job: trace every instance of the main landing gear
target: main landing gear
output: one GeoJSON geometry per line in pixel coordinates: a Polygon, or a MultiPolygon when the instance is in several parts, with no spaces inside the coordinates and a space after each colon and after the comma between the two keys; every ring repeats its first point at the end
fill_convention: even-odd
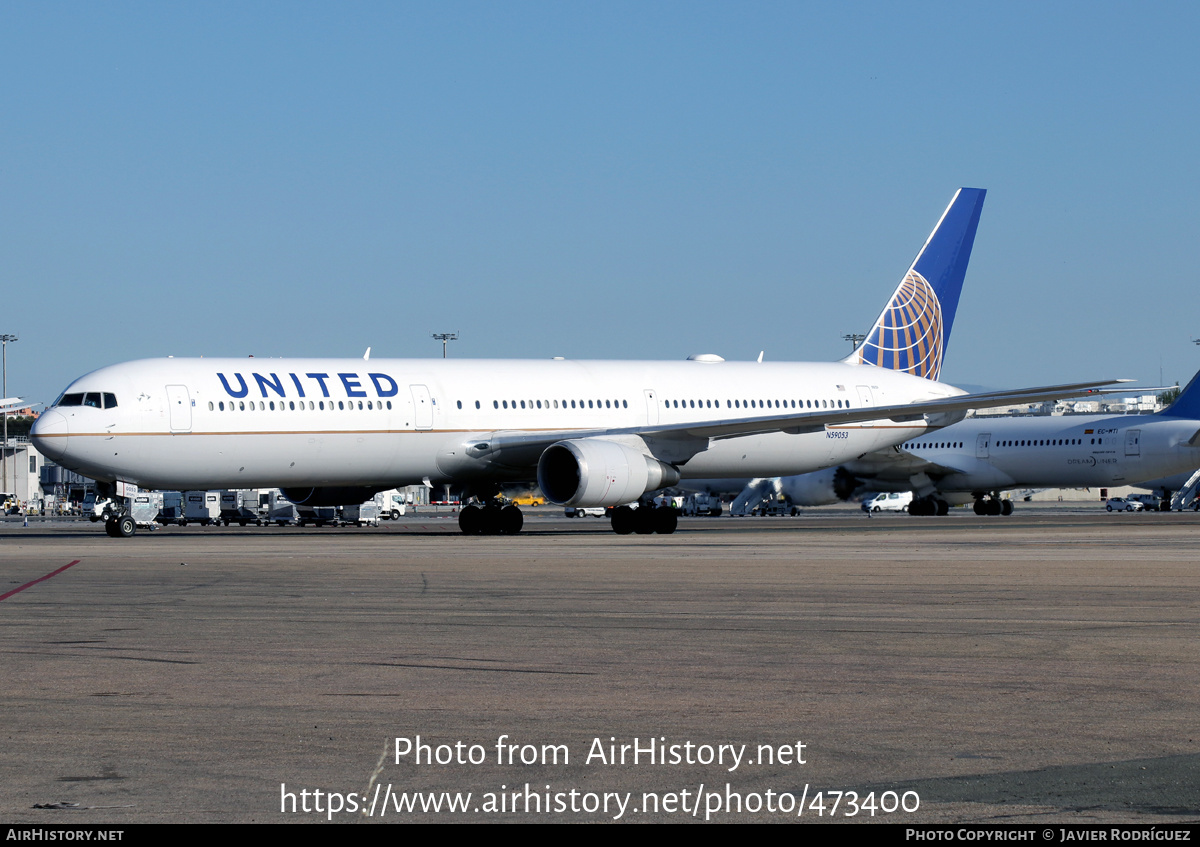
{"type": "Polygon", "coordinates": [[[637,508],[626,506],[619,506],[613,510],[611,520],[612,530],[618,534],[671,534],[676,531],[678,523],[678,511],[670,506],[657,506],[648,502],[639,504],[637,508]]]}
{"type": "Polygon", "coordinates": [[[463,506],[459,514],[459,525],[462,532],[468,535],[514,535],[520,532],[523,526],[523,516],[521,511],[516,505],[503,503],[503,501],[496,499],[483,504],[469,505],[463,506]]]}
{"type": "Polygon", "coordinates": [[[913,500],[907,508],[909,514],[915,516],[944,516],[948,515],[950,506],[946,501],[932,496],[913,500]]]}
{"type": "Polygon", "coordinates": [[[995,516],[999,515],[1008,516],[1012,514],[1014,508],[1011,500],[1001,500],[998,492],[994,492],[989,495],[977,495],[973,508],[976,515],[985,516],[995,516]]]}

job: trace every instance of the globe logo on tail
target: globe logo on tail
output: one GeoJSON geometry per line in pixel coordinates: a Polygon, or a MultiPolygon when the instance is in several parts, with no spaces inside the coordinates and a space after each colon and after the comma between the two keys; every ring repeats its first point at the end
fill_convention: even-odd
{"type": "Polygon", "coordinates": [[[939,300],[927,280],[914,270],[910,270],[860,349],[861,361],[876,366],[905,372],[936,381],[940,372],[944,347],[942,314],[939,300]]]}

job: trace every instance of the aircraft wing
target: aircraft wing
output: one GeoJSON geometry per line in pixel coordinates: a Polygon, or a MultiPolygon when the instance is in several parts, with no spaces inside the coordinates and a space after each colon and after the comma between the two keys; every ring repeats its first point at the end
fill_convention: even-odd
{"type": "Polygon", "coordinates": [[[924,474],[935,480],[954,474],[968,472],[969,468],[957,467],[943,463],[931,461],[924,457],[895,446],[890,448],[869,453],[844,464],[847,470],[856,477],[893,482],[906,481],[919,474],[924,474]]]}
{"type": "Polygon", "coordinates": [[[957,395],[892,406],[872,406],[736,418],[608,429],[527,431],[497,431],[472,440],[465,451],[473,458],[487,458],[515,467],[535,464],[542,451],[556,442],[568,439],[638,437],[644,439],[658,458],[671,463],[681,463],[707,448],[710,439],[724,439],[777,432],[792,434],[822,431],[825,427],[883,420],[898,422],[929,420],[931,425],[942,426],[957,422],[965,411],[998,405],[1053,400],[1092,393],[1098,388],[1127,380],[1104,380],[1031,388],[957,395]]]}
{"type": "Polygon", "coordinates": [[[0,410],[6,409],[22,405],[23,402],[22,398],[8,398],[0,399],[0,410]]]}

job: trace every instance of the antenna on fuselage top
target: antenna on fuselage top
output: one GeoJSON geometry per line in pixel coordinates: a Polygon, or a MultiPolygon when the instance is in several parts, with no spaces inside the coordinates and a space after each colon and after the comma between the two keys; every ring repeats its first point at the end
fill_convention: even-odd
{"type": "Polygon", "coordinates": [[[370,345],[366,350],[363,357],[364,360],[369,360],[371,349],[370,345]]]}

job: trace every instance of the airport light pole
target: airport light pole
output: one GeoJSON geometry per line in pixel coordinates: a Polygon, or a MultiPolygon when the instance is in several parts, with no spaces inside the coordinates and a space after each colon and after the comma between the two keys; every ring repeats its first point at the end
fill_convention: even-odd
{"type": "MultiPolygon", "coordinates": [[[[0,369],[3,373],[0,377],[0,395],[7,399],[6,374],[6,361],[7,343],[19,341],[18,336],[10,334],[2,334],[0,338],[0,369]]],[[[0,459],[3,469],[0,473],[2,480],[0,487],[6,492],[8,491],[7,478],[7,466],[8,444],[7,424],[8,412],[6,408],[3,412],[3,450],[0,459]]]]}
{"type": "Polygon", "coordinates": [[[866,335],[862,334],[853,333],[851,334],[847,334],[843,336],[844,340],[851,342],[852,346],[852,352],[857,349],[859,343],[865,339],[866,335]]]}
{"type": "Polygon", "coordinates": [[[458,332],[453,332],[451,333],[433,333],[432,336],[434,339],[439,340],[443,343],[443,359],[447,358],[447,341],[458,340],[458,332]]]}

